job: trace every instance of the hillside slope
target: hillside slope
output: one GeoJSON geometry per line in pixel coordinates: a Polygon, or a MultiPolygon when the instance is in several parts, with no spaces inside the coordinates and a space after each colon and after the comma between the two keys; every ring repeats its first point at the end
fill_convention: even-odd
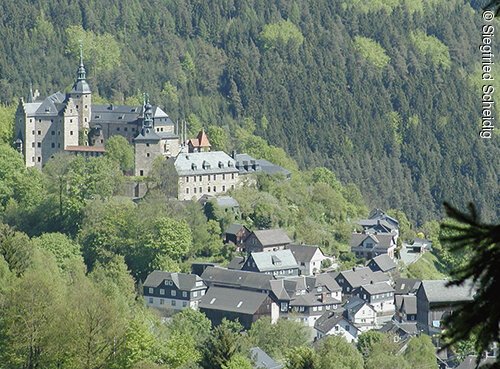
{"type": "Polygon", "coordinates": [[[278,1],[230,0],[212,3],[195,0],[154,1],[150,2],[105,0],[100,2],[3,0],[0,11],[0,101],[7,102],[27,93],[30,81],[44,94],[70,86],[74,78],[78,40],[83,40],[92,86],[104,100],[139,102],[141,91],[148,91],[153,101],[163,105],[174,119],[187,119],[193,131],[200,124],[217,124],[233,130],[238,125],[255,128],[255,133],[288,151],[302,167],[325,166],[333,170],[344,183],[354,182],[359,186],[370,206],[402,209],[417,223],[441,216],[441,203],[446,200],[461,206],[468,201],[474,201],[486,219],[499,217],[498,174],[500,151],[497,136],[489,141],[479,139],[480,91],[474,78],[478,69],[481,19],[468,4],[458,1],[419,0],[368,1],[318,0],[312,1],[282,0],[278,1]]]}

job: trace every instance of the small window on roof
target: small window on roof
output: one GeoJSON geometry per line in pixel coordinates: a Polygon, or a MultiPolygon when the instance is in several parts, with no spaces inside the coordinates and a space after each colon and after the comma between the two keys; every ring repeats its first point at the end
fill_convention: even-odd
{"type": "Polygon", "coordinates": [[[243,302],[241,301],[240,301],[237,306],[237,308],[240,308],[243,302]]]}
{"type": "Polygon", "coordinates": [[[211,299],[210,304],[213,304],[216,300],[216,298],[212,298],[212,301],[211,299]]]}
{"type": "Polygon", "coordinates": [[[102,117],[99,115],[95,115],[95,119],[99,119],[102,117]]]}

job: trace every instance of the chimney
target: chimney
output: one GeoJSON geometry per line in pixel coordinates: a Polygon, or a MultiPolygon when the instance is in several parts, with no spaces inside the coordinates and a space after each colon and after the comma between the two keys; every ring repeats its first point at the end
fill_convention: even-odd
{"type": "Polygon", "coordinates": [[[370,284],[372,284],[373,286],[374,283],[372,279],[370,282],[370,284]]]}
{"type": "Polygon", "coordinates": [[[231,157],[234,159],[236,159],[236,150],[232,150],[231,157]]]}
{"type": "Polygon", "coordinates": [[[354,267],[351,269],[354,271],[356,271],[356,268],[354,267]]]}

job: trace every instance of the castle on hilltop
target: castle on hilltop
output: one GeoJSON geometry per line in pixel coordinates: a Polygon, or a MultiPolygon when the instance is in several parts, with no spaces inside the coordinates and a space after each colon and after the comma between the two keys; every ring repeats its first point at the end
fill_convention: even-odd
{"type": "MultiPolygon", "coordinates": [[[[26,100],[20,99],[15,117],[14,145],[19,152],[23,154],[26,167],[35,167],[39,169],[57,153],[64,152],[91,157],[101,156],[105,154],[105,142],[113,135],[124,136],[134,147],[135,164],[133,174],[138,177],[149,176],[155,158],[173,158],[177,177],[177,199],[182,200],[198,200],[205,196],[217,196],[235,188],[242,182],[253,183],[249,178],[252,173],[262,172],[273,175],[279,173],[289,178],[290,172],[265,160],[257,160],[245,154],[234,154],[230,156],[222,151],[211,151],[211,144],[204,130],[200,131],[197,137],[187,140],[185,127],[181,130],[183,134],[179,136],[175,125],[166,113],[158,106],[152,106],[146,98],[143,106],[124,106],[92,104],[92,92],[87,82],[82,52],[80,52],[80,62],[77,72],[77,77],[70,92],[66,94],[58,92],[40,100],[38,91],[33,92],[32,87],[26,100]]],[[[133,197],[141,197],[148,190],[142,181],[138,181],[134,184],[133,197]]]]}
{"type": "Polygon", "coordinates": [[[17,150],[23,154],[26,166],[40,168],[55,154],[63,151],[88,156],[100,156],[104,154],[104,145],[107,139],[114,135],[121,135],[135,146],[135,167],[134,174],[138,176],[147,176],[155,158],[161,156],[167,158],[178,155],[181,145],[174,124],[167,114],[160,107],[150,105],[147,100],[143,106],[124,106],[92,104],[92,92],[86,80],[86,71],[84,66],[82,53],[80,53],[80,64],[77,71],[77,78],[70,92],[66,94],[57,92],[43,99],[39,99],[39,94],[31,89],[26,101],[21,97],[15,116],[14,144],[17,150]]]}

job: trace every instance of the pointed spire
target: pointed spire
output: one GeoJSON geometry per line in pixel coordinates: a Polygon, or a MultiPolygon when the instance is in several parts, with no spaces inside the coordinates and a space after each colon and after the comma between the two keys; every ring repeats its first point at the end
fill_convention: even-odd
{"type": "Polygon", "coordinates": [[[34,98],[33,91],[32,83],[30,80],[30,85],[29,94],[27,99],[27,103],[31,103],[34,102],[34,98]]]}
{"type": "Polygon", "coordinates": [[[149,97],[145,92],[144,95],[144,111],[143,128],[153,128],[153,118],[152,107],[149,102],[149,97]]]}
{"type": "Polygon", "coordinates": [[[77,74],[77,79],[78,81],[87,79],[86,78],[86,72],[83,61],[83,44],[81,40],[80,41],[80,63],[77,74]]]}

